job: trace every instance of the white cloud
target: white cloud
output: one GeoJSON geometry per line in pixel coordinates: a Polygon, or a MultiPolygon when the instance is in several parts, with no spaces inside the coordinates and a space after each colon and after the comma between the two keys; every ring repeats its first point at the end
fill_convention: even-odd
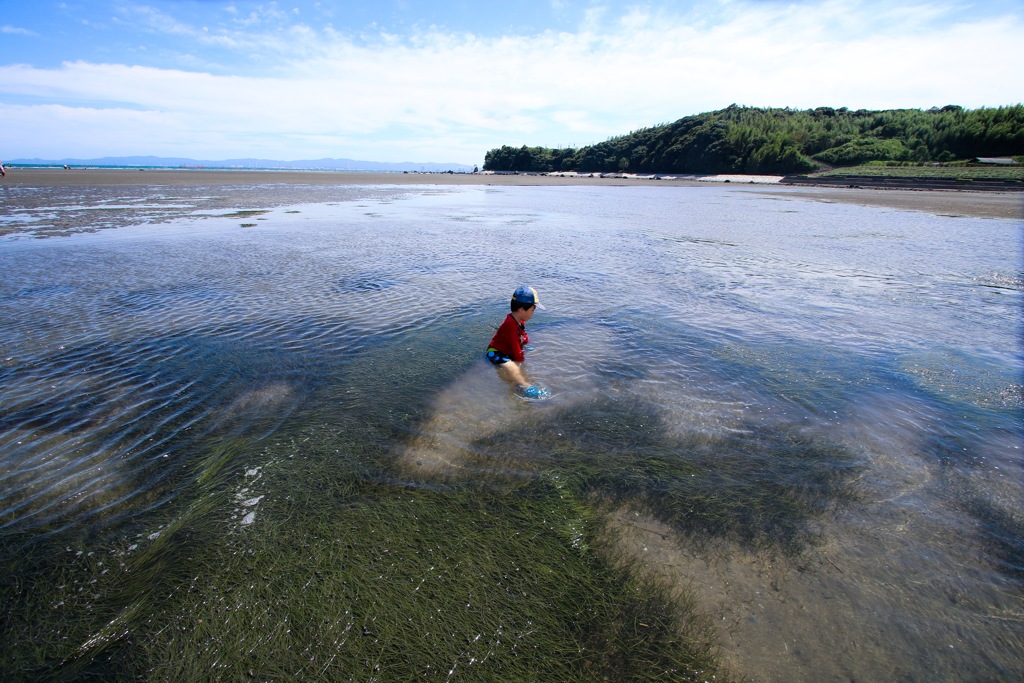
{"type": "MultiPolygon", "coordinates": [[[[157,13],[137,14],[149,27],[224,49],[258,55],[275,66],[254,73],[240,68],[235,75],[177,69],[73,62],[51,69],[0,65],[0,99],[21,103],[4,107],[5,129],[14,121],[31,133],[5,143],[7,156],[48,156],[35,150],[45,145],[92,146],[96,153],[169,154],[198,157],[265,156],[284,159],[342,156],[384,160],[459,161],[478,164],[487,149],[502,144],[588,144],[616,134],[736,103],[758,106],[885,108],[959,104],[970,107],[1012,104],[1024,92],[1017,43],[1024,30],[1021,15],[937,24],[948,10],[935,4],[897,7],[849,2],[794,4],[718,2],[707,5],[717,12],[680,16],[635,9],[610,21],[607,9],[591,9],[579,31],[484,37],[431,29],[412,36],[381,35],[354,37],[297,23],[277,31],[202,31],[157,13]],[[950,46],[985,47],[984,67],[950,46]],[[52,135],[46,132],[72,124],[88,135],[52,135]]],[[[238,22],[264,26],[276,17],[251,14],[238,22]]]]}
{"type": "Polygon", "coordinates": [[[8,25],[0,26],[0,33],[9,34],[29,36],[36,36],[37,34],[30,30],[23,28],[8,25]]]}

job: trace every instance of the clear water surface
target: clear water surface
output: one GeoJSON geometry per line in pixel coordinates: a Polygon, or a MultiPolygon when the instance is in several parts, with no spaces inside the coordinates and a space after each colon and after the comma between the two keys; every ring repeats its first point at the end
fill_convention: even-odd
{"type": "MultiPolygon", "coordinates": [[[[486,480],[490,471],[461,456],[511,424],[542,425],[521,457],[543,460],[563,429],[589,434],[598,453],[608,435],[599,422],[614,411],[640,411],[648,421],[634,433],[638,452],[649,442],[686,444],[675,457],[720,458],[730,477],[756,476],[730,492],[740,500],[785,470],[798,484],[805,473],[775,459],[780,438],[825,446],[837,457],[815,463],[815,477],[834,470],[844,491],[819,502],[831,511],[805,523],[814,538],[792,558],[764,538],[725,533],[715,553],[665,548],[650,560],[694,583],[705,610],[720,619],[724,658],[754,680],[1018,680],[1024,676],[1024,491],[1022,481],[1021,225],[1014,221],[955,218],[805,200],[743,188],[593,188],[464,187],[355,190],[337,202],[299,196],[254,218],[181,215],[91,234],[43,239],[8,237],[0,245],[0,524],[8,554],[29,538],[85,539],[131,531],[147,544],[147,520],[177,501],[198,452],[242,439],[245,501],[234,522],[258,534],[267,490],[245,485],[263,467],[286,468],[302,446],[285,438],[293,424],[329,426],[354,414],[392,425],[396,478],[427,486],[438,475],[486,480]],[[512,396],[482,361],[481,352],[518,284],[535,285],[546,307],[530,324],[529,374],[553,392],[552,399],[531,405],[512,396]]],[[[646,514],[683,529],[686,513],[654,505],[646,514]]],[[[126,210],[145,201],[114,189],[104,202],[126,210]]]]}

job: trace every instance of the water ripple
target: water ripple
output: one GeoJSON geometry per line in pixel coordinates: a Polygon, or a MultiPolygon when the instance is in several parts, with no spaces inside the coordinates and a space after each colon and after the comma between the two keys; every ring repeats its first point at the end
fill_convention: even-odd
{"type": "MultiPolygon", "coordinates": [[[[830,540],[856,570],[822,586],[822,595],[864,590],[844,613],[843,626],[860,643],[917,631],[917,622],[892,606],[927,605],[931,629],[959,635],[942,617],[948,605],[933,587],[964,596],[980,585],[1018,591],[1021,429],[1020,272],[1011,244],[1019,227],[1006,221],[958,221],[954,230],[931,216],[804,202],[798,212],[778,212],[761,195],[715,189],[564,188],[470,189],[442,193],[380,190],[356,204],[338,187],[306,195],[248,186],[229,192],[85,189],[63,196],[44,190],[24,198],[25,212],[6,222],[48,233],[151,223],[145,226],[52,240],[0,242],[0,407],[0,527],[9,533],[107,530],[178,501],[213,500],[215,491],[233,493],[231,533],[258,533],[274,491],[259,475],[269,460],[284,480],[308,451],[293,438],[311,439],[335,463],[371,481],[440,490],[460,476],[482,487],[495,479],[528,480],[570,453],[585,463],[607,492],[659,503],[676,525],[699,518],[705,510],[676,511],[671,493],[703,466],[705,503],[728,499],[742,519],[768,491],[807,495],[810,474],[844,487],[851,462],[866,471],[857,483],[867,501],[830,540]],[[553,392],[546,402],[519,401],[480,357],[516,285],[535,284],[547,308],[532,319],[526,372],[553,392]],[[240,230],[238,210],[266,210],[257,226],[240,230]],[[903,568],[921,573],[920,587],[903,582],[903,568]],[[777,460],[785,453],[813,455],[813,462],[777,460]],[[609,475],[609,456],[622,466],[609,475]]],[[[809,616],[785,618],[814,632],[813,614],[834,627],[834,612],[799,592],[809,616]]],[[[971,642],[1018,664],[993,630],[971,642]]],[[[909,637],[902,644],[933,659],[940,636],[926,646],[909,637]]],[[[294,489],[310,496],[336,496],[303,479],[294,489]]],[[[826,642],[817,657],[836,654],[826,642]]]]}

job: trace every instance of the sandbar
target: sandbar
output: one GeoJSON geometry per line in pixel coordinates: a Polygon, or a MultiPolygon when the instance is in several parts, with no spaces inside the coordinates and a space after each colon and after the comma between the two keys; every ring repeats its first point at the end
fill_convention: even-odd
{"type": "Polygon", "coordinates": [[[1024,218],[1024,192],[992,192],[953,190],[903,190],[864,188],[798,187],[776,184],[707,181],[690,178],[661,179],[588,176],[501,175],[477,173],[402,173],[325,171],[193,169],[23,168],[13,167],[0,185],[4,187],[31,186],[37,187],[127,185],[205,186],[260,185],[353,185],[398,186],[410,185],[493,186],[691,186],[715,185],[773,194],[780,193],[790,196],[826,202],[838,202],[924,212],[940,215],[1016,219],[1024,218]]]}

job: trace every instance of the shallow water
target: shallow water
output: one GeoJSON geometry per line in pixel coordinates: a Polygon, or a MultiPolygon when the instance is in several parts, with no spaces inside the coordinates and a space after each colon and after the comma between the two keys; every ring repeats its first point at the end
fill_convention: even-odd
{"type": "Polygon", "coordinates": [[[100,233],[43,239],[7,238],[0,245],[0,406],[0,517],[6,560],[41,537],[75,544],[127,535],[146,543],[167,510],[197,499],[196,471],[216,459],[238,501],[231,524],[258,534],[275,491],[258,483],[264,467],[286,472],[308,438],[342,454],[338,465],[411,487],[510,481],[585,469],[588,490],[643,513],[678,537],[653,560],[698,585],[703,608],[721,619],[724,656],[752,680],[1015,680],[1024,675],[1024,491],[1022,481],[1021,231],[1017,221],[959,218],[818,202],[743,188],[435,188],[291,189],[274,200],[252,187],[217,200],[218,211],[138,185],[93,198],[48,196],[21,212],[4,205],[5,225],[55,220],[63,231],[90,224],[74,207],[102,205],[116,214],[100,233]],[[528,373],[554,393],[550,400],[530,404],[511,395],[479,357],[516,285],[535,285],[546,308],[532,320],[528,373]],[[365,444],[351,441],[355,424],[369,424],[365,444]],[[265,214],[230,214],[228,208],[265,210],[265,214]]]}

